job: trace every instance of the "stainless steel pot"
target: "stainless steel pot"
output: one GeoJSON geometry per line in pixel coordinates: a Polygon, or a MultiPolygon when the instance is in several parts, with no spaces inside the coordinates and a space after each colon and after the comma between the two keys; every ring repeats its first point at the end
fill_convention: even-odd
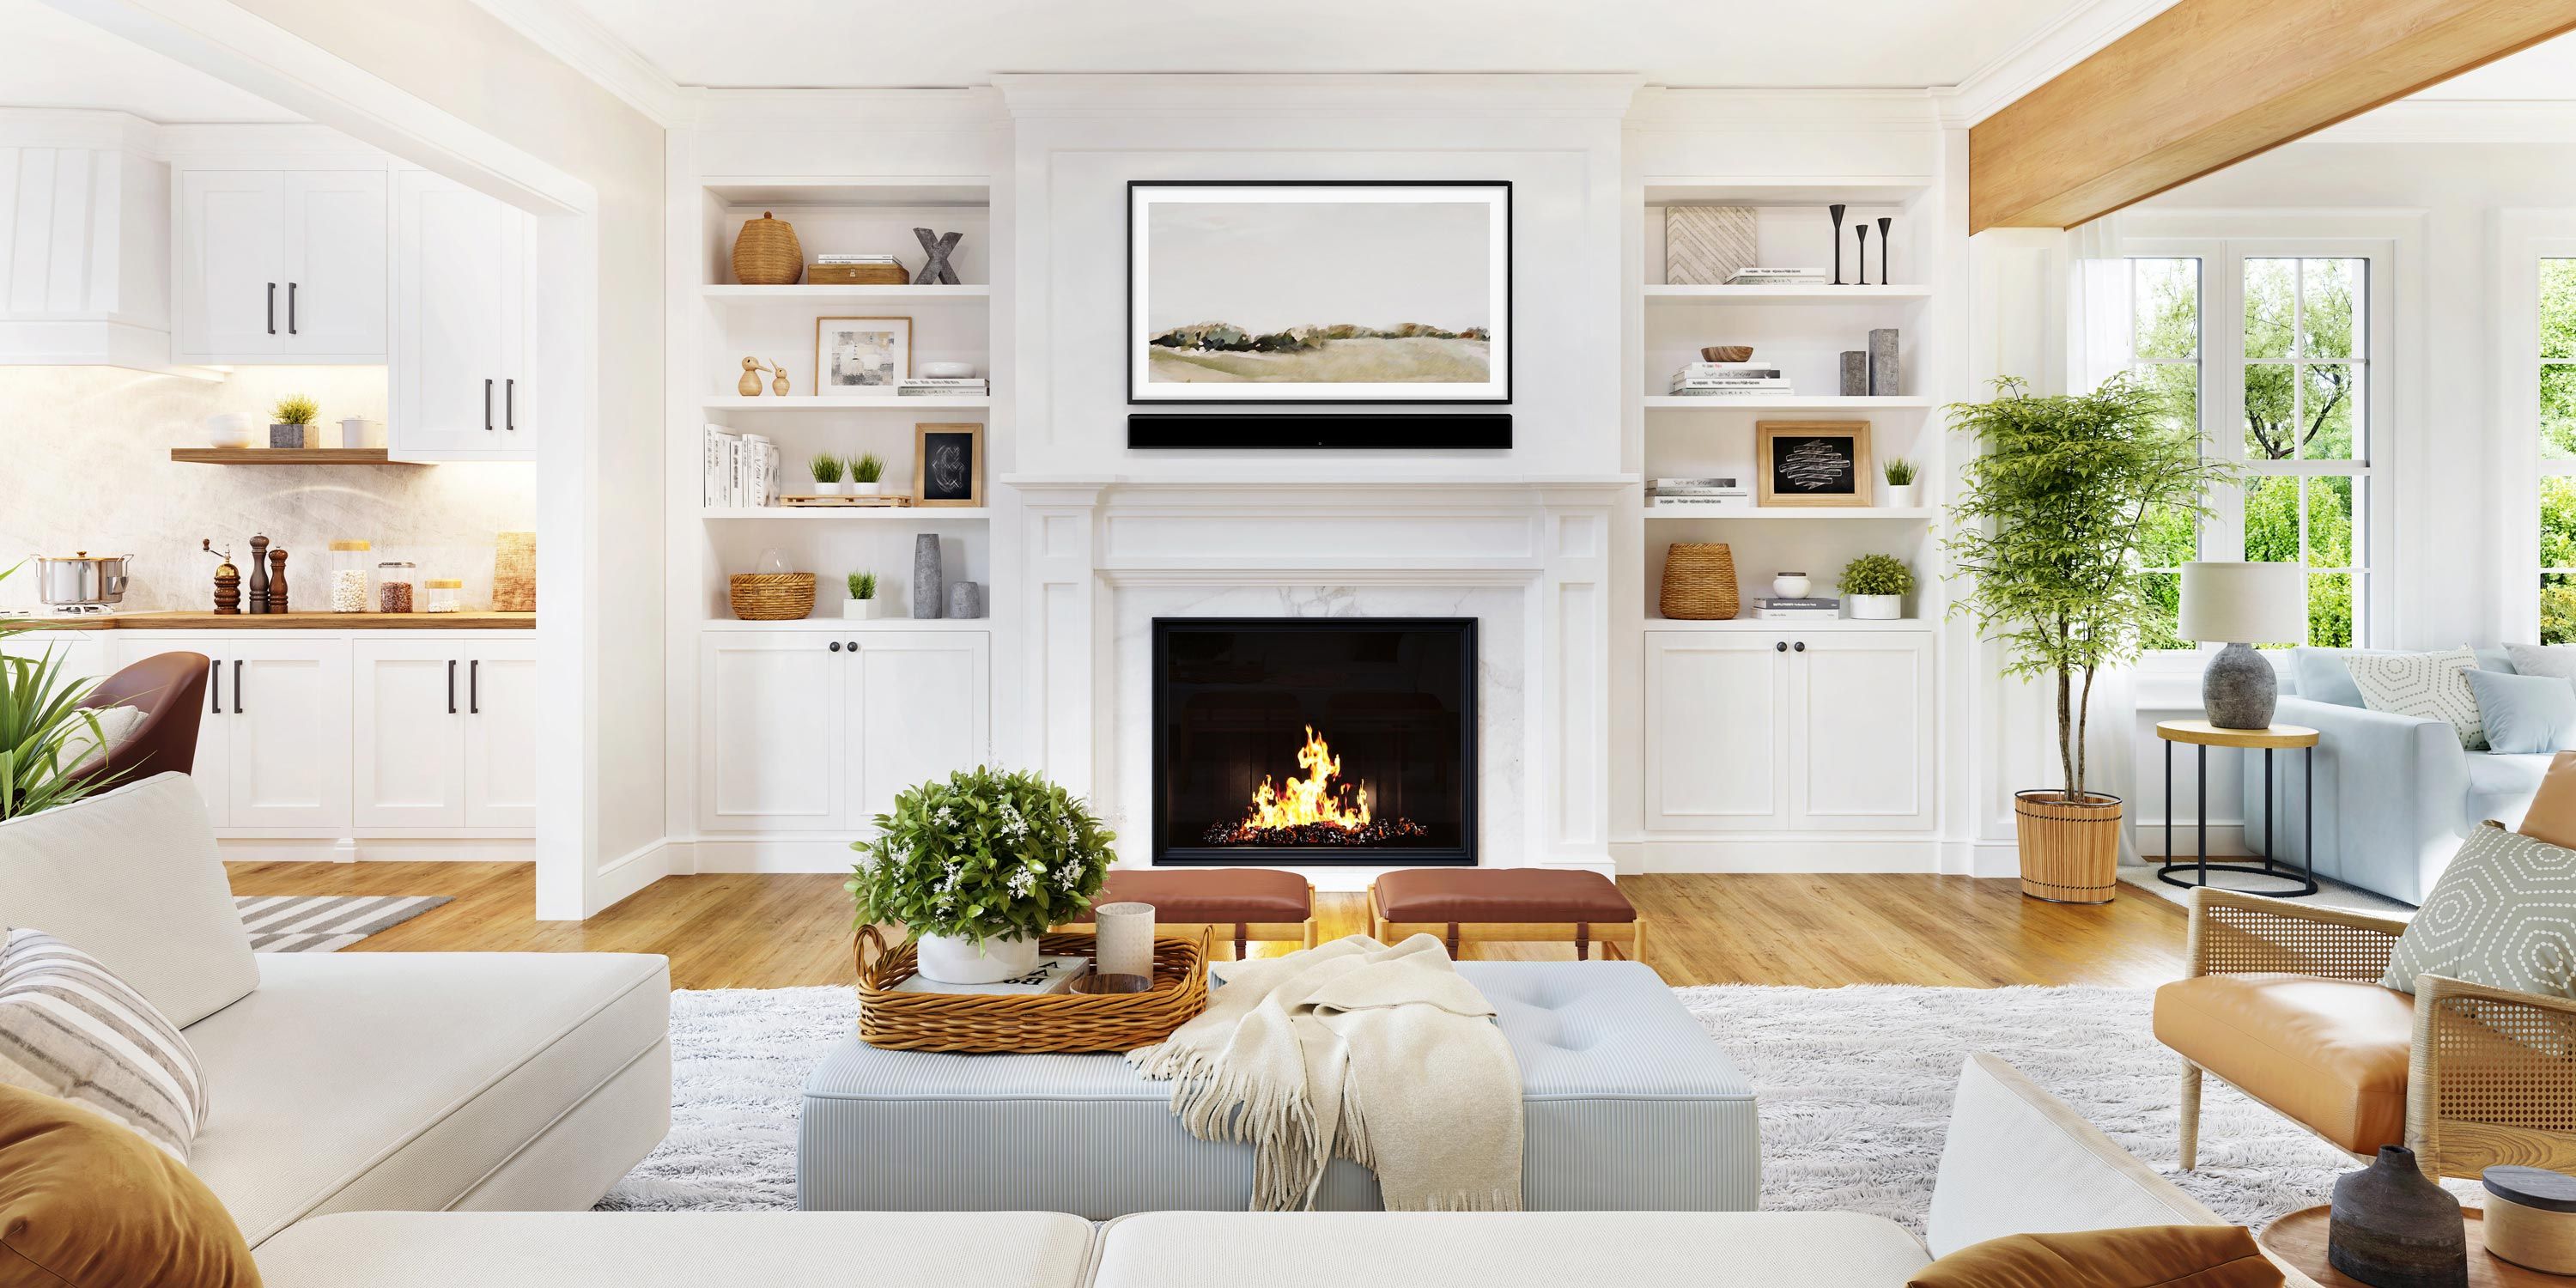
{"type": "Polygon", "coordinates": [[[37,556],[34,560],[39,586],[39,600],[47,606],[64,607],[118,604],[124,596],[128,580],[128,555],[89,556],[84,550],[71,557],[37,556]]]}

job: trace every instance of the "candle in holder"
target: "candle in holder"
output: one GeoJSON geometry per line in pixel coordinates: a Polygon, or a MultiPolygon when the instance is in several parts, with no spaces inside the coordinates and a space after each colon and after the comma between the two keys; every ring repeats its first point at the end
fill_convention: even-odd
{"type": "Polygon", "coordinates": [[[1103,976],[1125,975],[1150,980],[1153,972],[1154,954],[1155,912],[1153,905],[1139,902],[1118,902],[1098,905],[1093,909],[1096,937],[1096,971],[1103,976]]]}

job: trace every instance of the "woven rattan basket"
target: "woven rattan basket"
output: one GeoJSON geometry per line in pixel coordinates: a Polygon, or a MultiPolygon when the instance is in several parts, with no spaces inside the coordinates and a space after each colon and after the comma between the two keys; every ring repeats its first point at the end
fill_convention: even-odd
{"type": "Polygon", "coordinates": [[[811,611],[816,599],[816,577],[810,573],[740,574],[731,576],[729,583],[730,604],[737,618],[744,620],[789,620],[805,618],[811,611]]]}
{"type": "Polygon", "coordinates": [[[1741,604],[1730,547],[1725,543],[1675,543],[1670,546],[1663,573],[1659,604],[1661,617],[1679,620],[1725,620],[1737,617],[1741,604]]]}
{"type": "Polygon", "coordinates": [[[871,263],[867,264],[815,264],[807,270],[807,283],[819,285],[902,285],[910,283],[910,274],[899,264],[871,263]]]}
{"type": "MultiPolygon", "coordinates": [[[[1208,941],[1157,937],[1152,991],[1119,995],[998,995],[897,992],[895,987],[916,972],[916,950],[910,942],[888,949],[875,926],[863,926],[854,939],[861,1040],[878,1048],[956,1053],[1067,1053],[1122,1052],[1157,1043],[1206,1008],[1208,941]]],[[[1095,937],[1087,932],[1043,935],[1040,952],[1051,955],[1092,955],[1095,937]]]]}
{"type": "Polygon", "coordinates": [[[791,223],[773,218],[766,210],[759,218],[746,221],[733,247],[732,264],[738,283],[748,285],[790,285],[799,282],[804,268],[801,246],[791,223]]]}

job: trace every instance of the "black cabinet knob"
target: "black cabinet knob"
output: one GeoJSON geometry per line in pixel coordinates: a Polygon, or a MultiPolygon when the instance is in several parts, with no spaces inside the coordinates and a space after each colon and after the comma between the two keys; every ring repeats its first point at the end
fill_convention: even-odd
{"type": "Polygon", "coordinates": [[[855,640],[847,642],[847,649],[852,652],[859,651],[859,646],[855,640]]]}
{"type": "Polygon", "coordinates": [[[1776,641],[1775,646],[1775,652],[1786,652],[1788,649],[1788,644],[1784,641],[1776,641]]]}
{"type": "Polygon", "coordinates": [[[842,650],[840,642],[834,641],[829,644],[829,650],[836,653],[842,650]]]}
{"type": "Polygon", "coordinates": [[[1806,646],[1803,641],[1798,641],[1793,646],[1796,651],[1801,652],[1805,651],[1806,646]]]}

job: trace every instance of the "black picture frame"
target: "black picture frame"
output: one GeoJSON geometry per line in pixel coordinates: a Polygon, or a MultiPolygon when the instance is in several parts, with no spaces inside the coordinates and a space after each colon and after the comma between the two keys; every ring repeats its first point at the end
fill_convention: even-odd
{"type": "Polygon", "coordinates": [[[1132,180],[1128,182],[1125,240],[1127,250],[1126,313],[1120,351],[1125,374],[1127,401],[1131,406],[1506,406],[1512,404],[1517,324],[1515,312],[1516,244],[1514,240],[1513,183],[1508,180],[1230,180],[1132,180]],[[1134,349],[1144,330],[1137,287],[1140,272],[1138,230],[1139,195],[1146,191],[1179,188],[1319,188],[1382,189],[1397,188],[1498,190],[1502,265],[1501,338],[1488,351],[1500,356],[1500,392],[1491,396],[1450,396],[1256,397],[1139,396],[1136,375],[1138,364],[1134,349]]]}

